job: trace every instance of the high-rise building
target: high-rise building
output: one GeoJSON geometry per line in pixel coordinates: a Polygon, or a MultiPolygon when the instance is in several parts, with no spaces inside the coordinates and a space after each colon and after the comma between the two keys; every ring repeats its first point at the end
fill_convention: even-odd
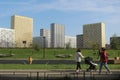
{"type": "Polygon", "coordinates": [[[77,39],[77,48],[83,48],[83,35],[76,35],[77,39]]]}
{"type": "Polygon", "coordinates": [[[58,24],[52,23],[51,26],[51,47],[54,48],[64,48],[65,46],[65,34],[64,25],[60,24],[58,24]]]}
{"type": "Polygon", "coordinates": [[[14,42],[16,46],[14,47],[31,47],[32,42],[33,38],[32,33],[33,35],[33,19],[31,18],[26,17],[22,16],[14,15],[11,17],[11,28],[15,30],[15,42],[14,42]]]}
{"type": "Polygon", "coordinates": [[[10,47],[14,47],[14,31],[15,30],[11,29],[0,28],[0,47],[6,47],[6,48],[10,47]]]}
{"type": "Polygon", "coordinates": [[[101,23],[87,24],[83,25],[83,47],[86,48],[91,48],[95,46],[99,48],[101,47],[105,47],[105,24],[101,22],[101,23]]]}
{"type": "MultiPolygon", "coordinates": [[[[44,44],[45,42],[44,46],[45,45],[44,47],[50,48],[50,41],[51,43],[50,39],[51,41],[50,36],[50,30],[44,29],[40,29],[40,35],[42,38],[46,38],[42,40],[45,40],[44,44]]],[[[42,46],[43,46],[43,45],[42,44],[42,46]]]]}

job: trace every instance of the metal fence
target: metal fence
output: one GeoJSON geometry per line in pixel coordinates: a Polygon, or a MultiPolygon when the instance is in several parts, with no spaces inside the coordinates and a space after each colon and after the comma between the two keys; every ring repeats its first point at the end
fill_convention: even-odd
{"type": "Polygon", "coordinates": [[[1,72],[0,75],[0,80],[119,80],[120,78],[120,74],[118,73],[109,74],[105,73],[101,74],[97,74],[96,72],[88,72],[82,71],[84,72],[75,73],[77,72],[6,72],[8,73],[4,72],[1,72]]]}

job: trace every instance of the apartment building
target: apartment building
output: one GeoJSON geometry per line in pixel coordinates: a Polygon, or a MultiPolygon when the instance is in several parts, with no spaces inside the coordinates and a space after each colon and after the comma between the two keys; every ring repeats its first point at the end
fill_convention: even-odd
{"type": "Polygon", "coordinates": [[[106,45],[105,40],[105,24],[102,22],[98,23],[88,24],[84,24],[83,27],[83,47],[86,48],[92,48],[93,46],[100,47],[105,47],[105,43],[106,45]]]}
{"type": "Polygon", "coordinates": [[[25,47],[31,47],[33,39],[33,19],[28,17],[21,16],[15,15],[14,14],[11,18],[11,28],[14,29],[15,33],[15,37],[14,44],[15,42],[15,47],[22,47],[20,48],[25,47]]]}
{"type": "Polygon", "coordinates": [[[64,25],[60,24],[52,23],[51,26],[51,47],[54,48],[64,48],[65,46],[65,32],[64,25]]]}

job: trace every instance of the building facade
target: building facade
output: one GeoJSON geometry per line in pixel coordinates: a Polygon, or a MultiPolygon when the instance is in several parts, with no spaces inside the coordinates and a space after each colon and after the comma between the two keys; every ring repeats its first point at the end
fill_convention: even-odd
{"type": "Polygon", "coordinates": [[[78,42],[76,44],[77,48],[83,48],[83,35],[76,35],[77,39],[76,41],[78,42]]]}
{"type": "Polygon", "coordinates": [[[65,46],[65,32],[64,25],[60,24],[58,24],[52,23],[51,26],[51,47],[54,48],[64,48],[65,46]]]}
{"type": "Polygon", "coordinates": [[[33,36],[33,19],[31,18],[26,17],[22,16],[14,15],[11,17],[11,28],[14,29],[15,33],[15,37],[14,44],[15,42],[15,47],[22,47],[20,48],[25,47],[31,47],[33,38],[32,34],[33,36]]]}
{"type": "Polygon", "coordinates": [[[100,23],[88,24],[83,25],[83,47],[86,48],[92,48],[94,46],[101,48],[99,47],[105,47],[105,24],[101,22],[100,23]]]}
{"type": "Polygon", "coordinates": [[[42,47],[43,43],[43,41],[41,37],[39,36],[35,37],[33,37],[33,45],[39,45],[37,46],[42,47]]]}
{"type": "Polygon", "coordinates": [[[69,36],[65,36],[65,47],[68,48],[76,48],[76,37],[69,36]]]}
{"type": "Polygon", "coordinates": [[[14,31],[15,30],[11,29],[0,28],[0,47],[8,48],[11,47],[13,48],[14,46],[14,31]]]}
{"type": "MultiPolygon", "coordinates": [[[[40,35],[43,39],[44,41],[45,39],[45,44],[44,44],[46,48],[50,48],[51,39],[50,34],[50,30],[44,29],[40,29],[40,35]]],[[[43,45],[42,44],[42,46],[43,46],[43,45]]]]}

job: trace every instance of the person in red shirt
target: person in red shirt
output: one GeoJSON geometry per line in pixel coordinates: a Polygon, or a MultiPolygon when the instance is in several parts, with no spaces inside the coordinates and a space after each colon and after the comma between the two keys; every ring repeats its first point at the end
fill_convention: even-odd
{"type": "Polygon", "coordinates": [[[107,61],[108,63],[108,58],[107,54],[106,49],[102,47],[100,51],[99,50],[100,61],[99,74],[101,74],[102,69],[103,65],[106,69],[108,73],[111,73],[109,67],[108,69],[107,61]]]}

